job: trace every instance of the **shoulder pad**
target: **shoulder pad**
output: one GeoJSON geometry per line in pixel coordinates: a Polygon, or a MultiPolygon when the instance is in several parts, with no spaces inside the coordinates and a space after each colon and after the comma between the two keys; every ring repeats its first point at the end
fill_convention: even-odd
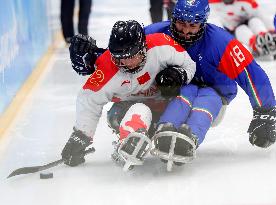
{"type": "Polygon", "coordinates": [[[154,47],[168,45],[175,48],[177,51],[181,52],[186,50],[171,37],[170,36],[163,33],[155,33],[153,34],[146,35],[146,38],[147,48],[150,49],[154,47]]]}
{"type": "Polygon", "coordinates": [[[231,79],[235,79],[254,59],[252,55],[238,40],[234,39],[230,41],[226,48],[219,64],[219,70],[223,72],[225,74],[231,79]]]}
{"type": "Polygon", "coordinates": [[[95,65],[96,69],[95,71],[89,78],[83,87],[83,89],[89,89],[95,92],[99,91],[103,86],[107,84],[110,79],[117,73],[119,69],[118,68],[111,60],[111,55],[109,51],[110,50],[107,50],[97,59],[95,65]]]}

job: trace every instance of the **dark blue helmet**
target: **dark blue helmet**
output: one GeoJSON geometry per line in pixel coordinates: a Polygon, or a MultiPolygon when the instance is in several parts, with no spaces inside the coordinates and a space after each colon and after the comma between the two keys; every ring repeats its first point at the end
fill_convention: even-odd
{"type": "Polygon", "coordinates": [[[175,40],[186,48],[193,44],[203,36],[205,29],[205,27],[210,11],[208,0],[178,0],[175,6],[172,16],[171,24],[170,28],[172,36],[175,40]],[[181,31],[176,30],[176,22],[178,21],[192,23],[201,23],[200,28],[198,32],[194,34],[191,34],[189,39],[185,39],[184,37],[181,37],[181,31]]]}
{"type": "Polygon", "coordinates": [[[109,46],[108,46],[111,53],[114,57],[119,59],[126,58],[130,57],[136,54],[145,47],[145,34],[143,28],[137,21],[133,20],[128,20],[130,21],[117,21],[113,26],[109,41],[109,46]]]}
{"type": "Polygon", "coordinates": [[[134,20],[130,20],[128,21],[117,21],[113,26],[109,41],[109,45],[108,45],[112,58],[113,61],[122,71],[127,72],[136,73],[134,72],[139,72],[142,68],[145,62],[146,58],[146,40],[144,31],[143,27],[136,21],[134,20]],[[120,60],[134,57],[137,54],[141,54],[143,57],[143,61],[134,69],[129,69],[125,66],[120,64],[120,60]]]}
{"type": "Polygon", "coordinates": [[[209,15],[210,11],[208,0],[178,0],[175,6],[175,8],[173,14],[173,18],[174,18],[181,21],[185,21],[193,23],[206,23],[209,15]]]}

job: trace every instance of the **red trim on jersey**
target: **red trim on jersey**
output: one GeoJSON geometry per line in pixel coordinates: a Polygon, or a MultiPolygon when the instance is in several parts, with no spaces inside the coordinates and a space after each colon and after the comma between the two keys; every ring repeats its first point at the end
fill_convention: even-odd
{"type": "MultiPolygon", "coordinates": [[[[254,49],[253,50],[253,51],[257,51],[256,42],[257,35],[253,35],[249,40],[249,44],[250,48],[254,49]]],[[[258,35],[263,36],[267,33],[265,32],[262,32],[258,33],[258,35]]]]}
{"type": "Polygon", "coordinates": [[[111,60],[111,55],[109,51],[110,50],[107,50],[97,59],[95,65],[96,65],[96,69],[95,71],[89,78],[83,87],[83,89],[89,89],[95,92],[99,91],[104,85],[106,85],[109,80],[117,73],[119,69],[118,68],[111,60]]]}
{"type": "Polygon", "coordinates": [[[146,38],[147,48],[150,49],[155,47],[158,46],[168,45],[175,48],[176,50],[177,51],[182,52],[186,50],[174,40],[173,39],[173,38],[163,33],[155,33],[153,34],[146,35],[146,38]]]}
{"type": "MultiPolygon", "coordinates": [[[[254,0],[236,0],[236,2],[244,2],[249,3],[252,7],[253,8],[255,9],[256,8],[259,6],[257,2],[254,0]]],[[[208,1],[211,5],[211,3],[221,3],[224,1],[220,0],[210,0],[208,1]]]]}
{"type": "Polygon", "coordinates": [[[257,51],[256,44],[256,35],[255,35],[251,36],[251,38],[249,40],[249,46],[253,51],[257,51]]]}
{"type": "Polygon", "coordinates": [[[253,8],[255,9],[256,8],[259,6],[257,2],[254,0],[235,0],[238,2],[244,2],[249,3],[252,7],[253,8]]]}
{"type": "Polygon", "coordinates": [[[210,0],[207,2],[212,3],[222,3],[222,0],[210,0]]]}
{"type": "Polygon", "coordinates": [[[226,48],[219,64],[219,65],[218,69],[229,77],[229,78],[233,79],[237,78],[238,75],[253,61],[253,56],[238,40],[234,39],[230,41],[226,48]]]}

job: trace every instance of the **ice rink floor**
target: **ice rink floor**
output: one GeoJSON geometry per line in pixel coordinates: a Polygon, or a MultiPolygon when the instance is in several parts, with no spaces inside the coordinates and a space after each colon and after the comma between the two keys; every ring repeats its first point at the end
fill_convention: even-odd
{"type": "MultiPolygon", "coordinates": [[[[247,97],[240,88],[238,95],[228,107],[226,115],[223,121],[218,127],[210,129],[205,140],[197,151],[197,158],[190,164],[175,168],[172,172],[168,173],[164,164],[154,157],[146,160],[144,165],[126,173],[113,163],[110,156],[113,151],[112,142],[117,138],[106,125],[105,112],[111,104],[106,106],[99,124],[94,140],[95,153],[86,157],[86,164],[73,168],[63,165],[48,170],[54,173],[53,179],[39,180],[39,173],[24,175],[7,179],[6,178],[13,170],[21,167],[42,165],[60,158],[60,154],[72,131],[75,117],[75,102],[77,94],[86,78],[77,75],[71,68],[68,50],[61,41],[48,64],[46,70],[23,105],[23,109],[18,114],[12,126],[0,142],[0,204],[5,205],[110,205],[140,205],[144,204],[169,205],[276,205],[276,145],[264,150],[250,145],[246,132],[252,116],[252,111],[247,97]]],[[[122,0],[118,1],[106,0],[95,0],[89,28],[90,32],[97,41],[99,46],[106,46],[111,28],[115,21],[120,20],[135,19],[147,25],[150,21],[148,10],[148,1],[122,0]]],[[[276,61],[263,61],[259,62],[270,78],[274,91],[276,91],[276,61]]],[[[262,4],[271,10],[271,5],[276,11],[276,3],[271,0],[259,0],[262,4]]]]}

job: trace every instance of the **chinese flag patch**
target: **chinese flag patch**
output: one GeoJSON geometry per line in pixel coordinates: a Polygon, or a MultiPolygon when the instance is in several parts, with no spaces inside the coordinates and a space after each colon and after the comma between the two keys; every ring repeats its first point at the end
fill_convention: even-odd
{"type": "Polygon", "coordinates": [[[144,84],[145,83],[151,79],[149,73],[147,72],[141,76],[140,75],[137,79],[140,85],[144,84]]]}

